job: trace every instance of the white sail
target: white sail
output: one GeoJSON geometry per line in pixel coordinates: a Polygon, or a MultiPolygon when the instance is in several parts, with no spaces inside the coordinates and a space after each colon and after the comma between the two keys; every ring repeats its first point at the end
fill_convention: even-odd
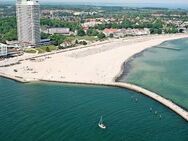
{"type": "Polygon", "coordinates": [[[103,129],[106,129],[106,126],[103,124],[102,115],[98,124],[99,127],[103,129]]]}

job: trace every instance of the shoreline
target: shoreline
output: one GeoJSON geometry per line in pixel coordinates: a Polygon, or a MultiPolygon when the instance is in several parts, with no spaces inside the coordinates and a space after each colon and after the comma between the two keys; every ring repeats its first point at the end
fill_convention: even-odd
{"type": "MultiPolygon", "coordinates": [[[[122,76],[127,76],[130,71],[131,67],[130,69],[131,66],[130,65],[132,61],[135,61],[133,60],[140,56],[142,56],[144,52],[148,50],[148,48],[140,52],[135,54],[129,58],[122,64],[120,72],[114,79],[115,82],[122,82],[120,81],[122,78],[122,76]]],[[[153,48],[152,46],[151,48],[153,48]]]]}
{"type": "MultiPolygon", "coordinates": [[[[181,107],[169,100],[161,96],[160,95],[148,90],[132,84],[126,83],[117,82],[117,80],[122,74],[124,70],[124,67],[125,63],[129,62],[129,59],[133,58],[134,56],[139,54],[143,52],[149,48],[151,48],[157,45],[170,40],[174,40],[178,39],[187,38],[188,36],[188,35],[182,34],[180,35],[172,35],[168,37],[167,34],[165,37],[168,39],[163,39],[163,36],[158,36],[162,39],[151,39],[151,41],[147,41],[139,43],[135,43],[138,45],[134,45],[134,41],[133,40],[133,45],[130,44],[128,49],[124,48],[121,47],[121,45],[125,43],[124,42],[120,43],[120,46],[115,50],[111,50],[98,53],[95,54],[95,52],[94,48],[90,47],[90,49],[86,48],[83,49],[70,51],[68,54],[68,56],[70,52],[74,52],[76,54],[75,56],[76,59],[81,62],[77,62],[77,60],[70,59],[70,57],[68,58],[68,62],[74,61],[76,62],[72,62],[73,66],[77,63],[82,63],[84,62],[86,67],[86,69],[90,60],[93,64],[93,59],[96,57],[103,57],[103,54],[107,56],[113,52],[118,53],[122,53],[121,55],[125,55],[124,54],[120,51],[125,50],[125,51],[129,49],[129,52],[127,54],[130,52],[129,57],[125,59],[123,63],[119,64],[122,60],[123,56],[120,56],[121,61],[115,65],[118,66],[122,66],[118,68],[112,72],[114,73],[112,73],[108,72],[113,67],[109,67],[111,68],[107,70],[108,74],[106,77],[106,72],[104,72],[100,70],[103,74],[98,76],[98,74],[92,78],[89,70],[89,76],[91,80],[83,78],[79,80],[82,76],[79,77],[77,73],[75,73],[72,77],[71,71],[69,75],[68,71],[68,77],[70,76],[70,78],[63,77],[61,79],[57,79],[53,77],[37,77],[39,78],[33,77],[27,78],[22,74],[21,76],[17,75],[12,75],[8,73],[2,73],[2,70],[0,70],[0,76],[14,80],[24,83],[35,82],[48,82],[63,83],[78,84],[95,85],[108,86],[124,88],[140,93],[162,104],[173,111],[179,115],[187,121],[188,121],[188,112],[181,107]],[[93,54],[89,56],[83,57],[81,54],[81,57],[77,56],[76,55],[80,53],[79,52],[80,50],[85,53],[84,51],[88,52],[91,48],[92,54],[94,51],[94,56],[93,54]],[[131,47],[134,47],[132,46],[137,46],[137,51],[135,48],[135,52],[132,52],[131,47]],[[143,49],[139,47],[141,44],[142,46],[146,45],[143,49]],[[83,59],[87,59],[88,58],[88,62],[86,60],[86,64],[83,59]],[[121,68],[121,70],[118,69],[121,68]],[[110,75],[113,74],[113,76],[110,75]],[[101,78],[103,79],[98,79],[101,78]]],[[[29,65],[29,63],[23,61],[23,62],[17,66],[22,65],[24,65],[22,63],[29,65]]],[[[95,68],[92,72],[96,70],[97,71],[96,67],[100,67],[100,65],[96,64],[97,65],[92,68],[95,68]]],[[[118,58],[115,54],[114,58],[118,61],[118,58]]],[[[55,54],[53,55],[59,59],[57,55],[55,54]]],[[[114,46],[116,43],[118,41],[114,41],[114,46]]],[[[103,66],[102,65],[103,69],[107,69],[103,66]]],[[[148,37],[145,37],[146,41],[148,37]]],[[[54,59],[52,62],[55,61],[54,59]]],[[[77,67],[74,68],[77,69],[77,67]]],[[[83,68],[80,69],[83,70],[83,68]]],[[[88,73],[87,70],[86,73],[88,73]]],[[[108,42],[107,45],[108,47],[108,42]]],[[[100,46],[99,49],[100,51],[100,46]]]]}
{"type": "MultiPolygon", "coordinates": [[[[148,90],[139,86],[133,84],[120,82],[108,83],[95,83],[73,82],[63,81],[65,82],[59,81],[42,80],[38,80],[34,82],[39,82],[56,83],[63,84],[80,85],[86,85],[101,86],[112,87],[125,89],[138,93],[142,94],[142,95],[147,97],[163,105],[167,108],[173,112],[174,112],[178,115],[183,119],[188,122],[188,112],[181,106],[168,99],[165,98],[154,92],[148,90]]],[[[31,83],[35,81],[24,81],[20,79],[14,79],[16,78],[1,76],[0,74],[0,77],[3,77],[7,79],[10,79],[17,82],[24,83],[31,83]]]]}
{"type": "MultiPolygon", "coordinates": [[[[122,82],[120,81],[123,75],[126,76],[127,76],[130,71],[131,68],[130,67],[131,62],[138,57],[142,56],[144,52],[146,52],[148,49],[155,48],[167,49],[179,51],[181,49],[177,48],[173,48],[159,47],[158,46],[164,43],[169,41],[178,40],[178,39],[169,39],[171,40],[166,40],[158,44],[159,45],[152,46],[143,50],[140,52],[136,53],[128,58],[128,59],[123,62],[119,73],[115,76],[117,77],[114,77],[114,81],[117,82],[122,82]]],[[[182,39],[188,38],[188,37],[182,37],[184,38],[179,38],[182,39]]]]}
{"type": "Polygon", "coordinates": [[[28,81],[24,80],[24,78],[22,77],[11,76],[3,73],[0,73],[0,77],[12,80],[17,82],[24,83],[31,83],[28,81]]]}

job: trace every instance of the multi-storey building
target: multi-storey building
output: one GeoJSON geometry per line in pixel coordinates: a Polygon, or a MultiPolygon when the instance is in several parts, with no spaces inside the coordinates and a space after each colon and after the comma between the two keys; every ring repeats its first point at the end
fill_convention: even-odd
{"type": "Polygon", "coordinates": [[[39,44],[40,42],[40,4],[35,0],[17,0],[16,6],[17,20],[18,35],[18,39],[20,43],[20,44],[25,45],[33,45],[35,46],[39,44]]]}

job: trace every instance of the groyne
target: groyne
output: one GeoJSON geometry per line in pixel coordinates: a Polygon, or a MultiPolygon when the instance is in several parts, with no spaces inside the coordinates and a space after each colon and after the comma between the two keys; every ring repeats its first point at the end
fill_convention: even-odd
{"type": "Polygon", "coordinates": [[[83,82],[73,82],[67,81],[49,80],[33,80],[27,80],[21,77],[16,76],[12,76],[1,73],[0,72],[0,77],[2,77],[17,81],[22,83],[37,82],[49,82],[62,83],[75,84],[92,85],[116,87],[123,88],[137,92],[146,96],[162,104],[168,108],[176,113],[188,122],[188,111],[187,111],[179,106],[175,103],[170,100],[167,99],[154,92],[148,90],[139,86],[132,84],[128,83],[116,82],[109,83],[105,83],[83,82]]]}
{"type": "Polygon", "coordinates": [[[47,82],[64,83],[75,84],[92,85],[96,85],[105,86],[116,87],[123,88],[137,92],[146,96],[162,104],[168,108],[173,111],[184,119],[188,122],[188,111],[187,111],[179,106],[175,103],[170,100],[167,99],[154,92],[148,90],[139,86],[133,84],[127,83],[118,82],[106,83],[96,83],[80,82],[73,82],[63,81],[49,80],[51,81],[47,80],[38,80],[40,81],[47,82]]]}
{"type": "Polygon", "coordinates": [[[188,111],[185,110],[176,104],[169,100],[163,97],[158,94],[143,88],[136,85],[135,85],[128,83],[116,82],[111,84],[108,86],[113,86],[117,87],[124,88],[140,93],[146,96],[151,98],[156,101],[162,104],[170,109],[179,115],[188,122],[188,111]]]}
{"type": "Polygon", "coordinates": [[[155,48],[168,49],[169,50],[180,51],[182,49],[180,48],[176,48],[170,47],[160,46],[156,46],[155,48]]]}

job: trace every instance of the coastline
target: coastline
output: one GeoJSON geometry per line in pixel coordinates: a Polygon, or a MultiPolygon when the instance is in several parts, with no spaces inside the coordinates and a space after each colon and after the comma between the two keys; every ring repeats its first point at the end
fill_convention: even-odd
{"type": "Polygon", "coordinates": [[[131,67],[130,69],[131,66],[130,65],[133,60],[142,55],[143,55],[143,54],[147,49],[148,51],[148,48],[140,52],[135,54],[129,58],[122,64],[121,69],[119,73],[114,79],[115,82],[122,82],[120,81],[122,77],[123,76],[127,76],[130,71],[131,67]]]}
{"type": "Polygon", "coordinates": [[[23,79],[25,78],[21,77],[12,76],[2,73],[0,73],[0,77],[8,79],[13,80],[17,82],[24,83],[28,83],[30,82],[23,79]]]}
{"type": "MultiPolygon", "coordinates": [[[[134,59],[135,59],[143,55],[149,48],[148,48],[144,50],[135,54],[126,60],[122,65],[121,70],[119,74],[120,75],[117,75],[115,80],[113,81],[118,82],[122,82],[119,80],[123,77],[121,76],[125,76],[126,77],[129,73],[131,69],[131,66],[130,65],[134,59]]],[[[170,41],[171,40],[167,40],[161,43],[156,46],[152,46],[151,48],[157,48],[171,50],[178,51],[182,50],[179,48],[163,47],[161,47],[157,46],[160,45],[166,42],[170,41]]],[[[180,38],[183,39],[185,38],[180,38]]],[[[178,39],[173,39],[176,40],[178,39]]],[[[126,78],[125,79],[126,81],[126,78]]]]}
{"type": "MultiPolygon", "coordinates": [[[[129,61],[129,59],[133,58],[135,55],[139,54],[147,49],[155,46],[165,41],[164,41],[175,40],[175,39],[186,38],[188,37],[188,35],[182,34],[178,36],[177,34],[177,38],[176,35],[168,37],[166,37],[166,39],[163,39],[163,37],[159,37],[162,39],[151,39],[151,42],[148,41],[145,41],[145,44],[144,44],[144,41],[140,43],[137,43],[137,45],[134,45],[134,41],[133,41],[133,45],[132,44],[130,45],[130,49],[131,47],[136,46],[137,47],[137,50],[133,51],[131,49],[129,50],[127,49],[129,52],[128,52],[127,54],[131,56],[127,56],[124,61],[122,62],[122,56],[118,57],[116,57],[116,55],[112,56],[112,61],[114,59],[118,60],[120,57],[121,61],[109,69],[107,68],[109,72],[107,72],[108,74],[106,78],[106,72],[102,72],[106,67],[103,66],[103,70],[95,73],[100,73],[101,72],[103,73],[103,77],[101,77],[101,75],[98,76],[98,74],[94,77],[89,76],[90,77],[90,79],[87,79],[87,75],[85,76],[86,78],[80,78],[83,77],[83,74],[77,78],[78,74],[73,71],[73,73],[72,72],[66,73],[70,75],[66,75],[66,77],[63,76],[60,79],[56,79],[55,76],[59,74],[57,74],[52,77],[48,77],[46,76],[45,77],[32,77],[32,74],[31,77],[25,77],[21,72],[22,75],[12,75],[12,73],[10,73],[10,70],[12,71],[12,70],[14,67],[12,68],[11,67],[5,68],[5,70],[3,71],[3,70],[0,70],[0,76],[12,79],[20,82],[27,83],[27,82],[33,82],[33,81],[58,82],[58,83],[86,84],[86,85],[103,85],[103,86],[121,87],[121,88],[124,88],[138,92],[138,93],[142,93],[143,95],[147,96],[160,103],[164,105],[173,111],[175,112],[187,121],[188,121],[188,112],[180,107],[181,107],[172,102],[172,101],[168,100],[155,93],[140,87],[132,84],[122,83],[116,81],[122,74],[123,73],[123,70],[122,69],[124,68],[124,64],[127,63],[129,61]],[[113,73],[110,73],[110,69],[112,69],[114,66],[120,66],[118,68],[116,67],[114,69],[113,73]],[[5,73],[3,73],[5,70],[9,70],[9,72],[5,74],[5,73]],[[139,48],[140,45],[142,45],[143,48],[139,48]],[[143,45],[147,45],[144,48],[143,45]],[[121,70],[119,71],[119,68],[121,67],[121,70]],[[71,73],[74,74],[72,77],[71,73]],[[11,69],[9,70],[8,68],[11,68],[11,69]],[[99,78],[102,78],[102,79],[99,79],[99,78]],[[128,54],[128,53],[130,53],[130,54],[128,54]],[[103,77],[105,77],[105,79],[103,77]]],[[[80,50],[84,52],[85,51],[90,51],[90,49],[86,48],[80,49],[79,51],[78,50],[74,50],[69,52],[73,52],[73,55],[76,59],[81,60],[79,63],[78,61],[71,58],[70,55],[72,55],[72,54],[66,53],[62,55],[68,55],[68,58],[64,58],[73,63],[71,65],[76,66],[72,68],[72,67],[70,67],[71,69],[77,69],[78,65],[75,64],[78,63],[80,64],[80,63],[84,63],[87,69],[88,64],[91,64],[94,63],[93,60],[95,60],[94,58],[99,57],[99,61],[101,56],[101,54],[102,54],[102,56],[105,55],[108,57],[109,55],[112,55],[112,54],[115,50],[104,51],[102,53],[100,52],[101,46],[99,46],[99,51],[100,53],[93,54],[88,57],[88,56],[82,56],[81,57],[77,55],[79,54],[80,50]],[[85,62],[85,60],[82,59],[89,59],[85,62]],[[105,53],[107,53],[107,55],[105,53]],[[73,62],[74,60],[75,62],[73,62]]],[[[124,42],[122,40],[119,41],[122,42],[122,44],[120,43],[120,46],[117,48],[117,52],[114,53],[121,53],[121,51],[126,51],[126,49],[122,49],[122,44],[124,44],[124,42]]],[[[24,62],[25,64],[29,66],[29,62],[27,61],[25,62],[23,61],[22,63],[15,66],[23,65],[24,62]]],[[[93,71],[98,71],[98,69],[96,67],[98,64],[95,64],[95,66],[92,68],[91,66],[91,69],[94,69],[93,71]]],[[[90,69],[85,72],[88,73],[87,71],[89,71],[89,75],[91,75],[90,71],[91,71],[90,69]]],[[[106,66],[109,65],[109,62],[107,62],[107,63],[104,61],[104,63],[106,63],[106,66]]],[[[55,60],[52,61],[52,64],[49,65],[55,64],[53,63],[55,60]]],[[[48,71],[48,73],[45,73],[45,75],[48,74],[50,71],[48,71]]],[[[68,64],[65,64],[64,66],[67,66],[68,64]]],[[[101,66],[101,64],[99,64],[99,67],[101,66]]],[[[96,52],[92,50],[92,52],[96,52]]],[[[125,55],[123,53],[121,55],[125,55]]],[[[53,54],[55,56],[56,54],[53,54]]],[[[60,64],[57,64],[57,65],[60,65],[60,64]]],[[[102,65],[105,65],[105,64],[102,64],[102,65]]],[[[18,68],[18,71],[20,68],[18,68]]],[[[70,71],[70,69],[67,70],[70,71]]],[[[91,49],[93,48],[91,47],[91,49]]],[[[34,69],[34,67],[32,69],[34,69]]],[[[83,68],[81,70],[83,70],[83,68]]],[[[61,72],[63,74],[63,72],[61,72]]],[[[117,42],[117,41],[114,41],[117,42]]]]}

